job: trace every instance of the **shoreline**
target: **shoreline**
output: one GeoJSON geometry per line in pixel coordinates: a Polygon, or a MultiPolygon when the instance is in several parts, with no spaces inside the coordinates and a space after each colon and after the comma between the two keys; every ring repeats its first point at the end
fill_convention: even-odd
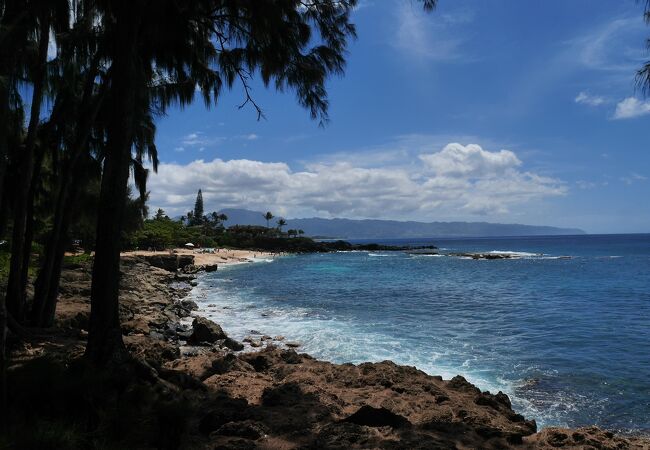
{"type": "Polygon", "coordinates": [[[175,249],[160,251],[150,251],[138,250],[122,252],[121,257],[140,257],[144,258],[159,257],[165,257],[170,255],[185,256],[189,256],[193,257],[195,266],[204,266],[227,265],[251,262],[256,259],[261,258],[274,258],[280,254],[261,251],[234,249],[227,249],[223,248],[213,249],[215,251],[208,253],[199,249],[173,248],[175,249]]]}
{"type": "MultiPolygon", "coordinates": [[[[191,448],[262,448],[266,449],[323,448],[540,448],[650,448],[650,439],[624,437],[593,427],[576,429],[546,428],[537,432],[536,424],[513,411],[507,394],[483,392],[460,376],[447,380],[426,374],[414,367],[400,366],[390,361],[358,364],[335,364],[317,359],[291,348],[283,349],[274,341],[255,352],[240,352],[244,345],[229,338],[217,323],[194,317],[197,305],[188,298],[197,273],[172,272],[152,266],[143,256],[130,254],[122,258],[123,274],[120,312],[125,343],[130,353],[150,367],[156,384],[162,383],[174,398],[184,398],[192,426],[185,433],[191,448]],[[192,326],[184,325],[191,317],[192,326]]],[[[86,337],[90,275],[89,266],[76,265],[64,269],[56,329],[45,337],[36,337],[12,354],[12,370],[19,372],[21,366],[41,355],[68,363],[82,355],[86,337]]]]}

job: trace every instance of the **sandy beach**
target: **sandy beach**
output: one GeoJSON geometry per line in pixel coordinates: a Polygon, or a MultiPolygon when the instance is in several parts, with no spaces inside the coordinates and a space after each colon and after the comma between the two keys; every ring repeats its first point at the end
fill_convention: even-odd
{"type": "Polygon", "coordinates": [[[278,254],[251,250],[247,250],[218,248],[214,249],[214,253],[210,253],[204,252],[200,249],[176,248],[172,250],[158,251],[146,251],[140,250],[134,251],[122,252],[122,256],[137,256],[141,257],[169,255],[171,253],[178,255],[190,255],[194,257],[194,264],[202,266],[211,266],[217,264],[235,264],[249,262],[255,259],[260,258],[268,259],[278,256],[278,254]]]}

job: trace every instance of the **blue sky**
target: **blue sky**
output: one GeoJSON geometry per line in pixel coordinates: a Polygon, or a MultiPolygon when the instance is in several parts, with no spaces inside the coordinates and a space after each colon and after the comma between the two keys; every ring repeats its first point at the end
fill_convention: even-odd
{"type": "Polygon", "coordinates": [[[150,179],[151,208],[163,207],[172,216],[190,210],[197,189],[203,189],[207,210],[235,207],[272,211],[290,217],[333,217],[510,222],[578,227],[593,233],[650,232],[650,166],[649,139],[650,104],[634,86],[634,73],[648,57],[644,44],[650,33],[642,18],[643,4],[632,0],[489,0],[441,0],[438,10],[426,15],[411,0],[366,0],[353,15],[359,37],[350,47],[345,76],[329,81],[330,122],[322,129],[296,103],[293,93],[275,93],[254,82],[254,96],[267,117],[258,122],[253,108],[237,109],[243,98],[239,87],[222,97],[218,106],[207,111],[200,101],[182,111],[173,110],[158,122],[157,140],[162,166],[150,179]]]}

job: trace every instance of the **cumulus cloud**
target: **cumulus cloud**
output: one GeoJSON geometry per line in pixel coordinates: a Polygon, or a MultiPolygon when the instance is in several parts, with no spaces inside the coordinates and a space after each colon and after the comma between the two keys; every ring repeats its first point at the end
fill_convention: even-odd
{"type": "Polygon", "coordinates": [[[420,155],[420,159],[435,172],[440,175],[455,176],[484,176],[492,174],[498,174],[508,169],[521,165],[521,162],[512,151],[502,150],[498,152],[491,152],[483,150],[479,145],[471,144],[466,146],[456,143],[450,143],[443,150],[437,153],[425,154],[420,155]]]}
{"type": "Polygon", "coordinates": [[[575,103],[584,104],[591,106],[597,106],[601,105],[605,103],[605,99],[600,96],[591,95],[583,91],[578,94],[575,99],[575,103]]]}
{"type": "Polygon", "coordinates": [[[633,97],[628,97],[617,104],[615,113],[614,114],[614,119],[627,119],[634,118],[650,114],[650,101],[642,101],[633,97]]]}
{"type": "Polygon", "coordinates": [[[192,206],[197,190],[201,187],[207,209],[234,207],[274,211],[285,216],[299,216],[318,215],[328,217],[373,218],[416,218],[459,217],[463,215],[496,215],[506,213],[514,206],[550,196],[565,195],[566,185],[559,180],[520,170],[522,163],[513,152],[506,150],[491,152],[472,144],[465,146],[453,142],[437,152],[427,152],[410,159],[410,164],[388,164],[381,167],[363,167],[348,161],[327,161],[307,165],[301,170],[294,170],[287,163],[244,160],[197,160],[187,164],[166,163],[160,164],[158,174],[150,177],[151,202],[152,210],[162,206],[171,215],[183,214],[192,206]]]}

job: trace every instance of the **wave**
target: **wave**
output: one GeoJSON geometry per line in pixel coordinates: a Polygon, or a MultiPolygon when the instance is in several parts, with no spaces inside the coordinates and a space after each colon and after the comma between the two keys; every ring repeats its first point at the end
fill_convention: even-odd
{"type": "Polygon", "coordinates": [[[255,263],[267,262],[268,263],[273,262],[276,260],[272,258],[248,258],[249,261],[255,263]]]}

